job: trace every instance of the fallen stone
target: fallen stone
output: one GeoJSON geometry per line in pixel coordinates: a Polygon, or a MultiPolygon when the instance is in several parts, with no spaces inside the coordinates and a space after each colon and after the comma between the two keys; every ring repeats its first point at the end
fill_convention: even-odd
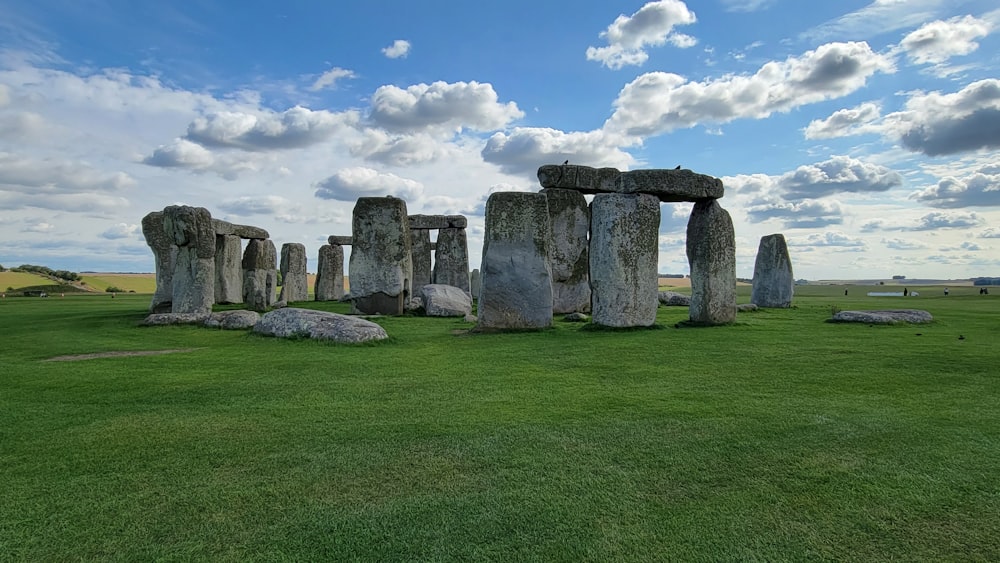
{"type": "Polygon", "coordinates": [[[243,239],[270,239],[269,233],[264,229],[252,226],[234,224],[229,222],[217,219],[212,220],[213,229],[217,235],[233,235],[243,239]]]}
{"type": "Polygon", "coordinates": [[[759,308],[756,304],[750,303],[742,304],[737,305],[737,312],[753,312],[759,310],[759,308]]]}
{"type": "Polygon", "coordinates": [[[208,314],[196,313],[155,313],[148,316],[139,324],[143,326],[159,326],[189,324],[201,324],[208,318],[208,314]]]}
{"type": "Polygon", "coordinates": [[[471,295],[464,290],[450,285],[428,284],[421,288],[423,307],[425,315],[439,317],[464,316],[471,313],[472,307],[471,295]]]}
{"type": "Polygon", "coordinates": [[[465,322],[472,323],[476,323],[478,320],[477,316],[472,314],[468,314],[463,317],[463,321],[465,322]]]}
{"type": "Polygon", "coordinates": [[[260,320],[261,315],[255,311],[243,310],[232,310],[213,313],[203,322],[205,326],[211,328],[217,328],[229,330],[250,329],[260,320]]]}
{"type": "Polygon", "coordinates": [[[380,325],[364,319],[335,313],[296,308],[285,308],[265,313],[254,326],[253,332],[263,335],[285,338],[307,338],[345,343],[358,343],[385,339],[389,337],[380,325]]]}
{"type": "Polygon", "coordinates": [[[556,188],[573,189],[585,194],[612,193],[641,193],[655,196],[662,202],[692,202],[722,198],[724,194],[724,187],[720,179],[707,175],[699,174],[687,169],[649,169],[621,172],[613,168],[595,168],[577,165],[543,165],[538,169],[537,176],[543,188],[556,188]]]}
{"type": "Polygon", "coordinates": [[[691,297],[687,295],[671,291],[659,291],[658,298],[659,303],[665,306],[683,306],[685,307],[690,306],[691,297]]]}
{"type": "Polygon", "coordinates": [[[587,322],[591,319],[589,316],[583,313],[579,312],[575,312],[564,315],[563,320],[567,322],[587,322]]]}
{"type": "Polygon", "coordinates": [[[900,310],[881,310],[859,311],[841,311],[834,314],[832,320],[835,322],[842,322],[876,324],[887,324],[910,323],[920,324],[932,322],[934,317],[928,312],[923,310],[905,309],[900,310]]]}

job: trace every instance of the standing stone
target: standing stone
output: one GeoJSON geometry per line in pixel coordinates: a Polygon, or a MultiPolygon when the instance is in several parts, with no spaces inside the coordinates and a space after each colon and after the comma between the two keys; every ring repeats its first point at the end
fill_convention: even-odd
{"type": "Polygon", "coordinates": [[[590,212],[586,200],[581,192],[573,190],[554,188],[547,188],[540,191],[548,198],[550,230],[550,262],[553,279],[553,312],[557,314],[576,312],[589,312],[591,308],[591,291],[589,275],[589,250],[590,212]]]}
{"type": "Polygon", "coordinates": [[[248,308],[254,311],[265,312],[275,301],[275,292],[277,283],[277,254],[273,241],[260,239],[251,239],[244,252],[242,264],[243,272],[243,298],[248,308]]]}
{"type": "Polygon", "coordinates": [[[592,323],[613,327],[651,326],[655,324],[658,305],[658,232],[660,217],[659,201],[655,196],[644,194],[599,194],[594,197],[591,209],[590,277],[593,304],[592,323]]]}
{"type": "Polygon", "coordinates": [[[242,244],[239,236],[227,234],[216,234],[215,267],[216,276],[215,283],[215,302],[228,304],[233,303],[243,303],[242,293],[243,289],[242,268],[241,264],[242,256],[242,244]]]}
{"type": "Polygon", "coordinates": [[[792,267],[786,242],[783,234],[772,234],[761,238],[755,264],[751,302],[759,307],[780,308],[787,308],[791,306],[794,290],[794,280],[792,267]]]}
{"type": "Polygon", "coordinates": [[[465,227],[457,228],[450,227],[439,230],[436,245],[433,273],[433,284],[448,285],[462,290],[471,296],[471,288],[469,274],[468,245],[465,227]]]}
{"type": "Polygon", "coordinates": [[[547,198],[542,193],[496,192],[489,196],[486,206],[484,246],[482,256],[482,284],[479,304],[477,330],[530,329],[550,327],[552,320],[552,279],[549,261],[549,228],[547,198]]]}
{"type": "Polygon", "coordinates": [[[419,288],[432,283],[433,278],[432,263],[432,245],[430,239],[430,231],[426,229],[415,229],[411,228],[410,232],[411,238],[411,253],[413,274],[411,283],[411,287],[419,288]]]}
{"type": "Polygon", "coordinates": [[[470,284],[472,295],[474,299],[478,300],[481,292],[481,275],[480,270],[477,268],[472,270],[470,274],[470,284]]]}
{"type": "Polygon", "coordinates": [[[352,233],[353,244],[349,268],[352,308],[355,313],[402,315],[410,296],[412,275],[412,262],[409,224],[405,201],[392,197],[363,197],[358,199],[353,210],[352,233]]]}
{"type": "Polygon", "coordinates": [[[732,323],[736,318],[735,234],[730,214],[719,205],[717,200],[704,200],[695,203],[687,228],[687,250],[692,288],[690,310],[690,321],[695,324],[716,325],[732,323]]]}
{"type": "Polygon", "coordinates": [[[316,301],[339,301],[344,295],[344,277],[343,270],[344,254],[342,245],[327,245],[320,246],[319,251],[317,273],[314,288],[314,297],[316,301]]]}
{"type": "Polygon", "coordinates": [[[173,242],[178,248],[172,280],[171,313],[210,314],[215,297],[215,234],[210,213],[207,209],[201,207],[179,206],[167,206],[163,212],[163,221],[164,231],[172,238],[173,242]]]}
{"type": "Polygon", "coordinates": [[[304,245],[300,243],[284,243],[281,249],[280,270],[282,278],[282,287],[279,300],[288,303],[308,300],[307,258],[304,245]]]}
{"type": "Polygon", "coordinates": [[[163,212],[151,212],[142,219],[142,230],[146,241],[154,255],[156,278],[156,289],[150,305],[149,312],[155,314],[171,312],[173,271],[178,249],[173,242],[173,238],[166,233],[163,224],[163,212]]]}

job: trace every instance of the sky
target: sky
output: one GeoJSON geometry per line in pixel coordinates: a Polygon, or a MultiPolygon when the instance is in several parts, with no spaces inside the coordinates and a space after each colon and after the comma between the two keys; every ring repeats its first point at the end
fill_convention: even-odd
{"type": "MultiPolygon", "coordinates": [[[[456,0],[303,1],[0,0],[0,265],[34,264],[75,271],[152,272],[155,261],[141,233],[142,216],[178,204],[206,207],[216,219],[266,228],[275,244],[304,243],[311,271],[328,235],[350,235],[353,204],[358,197],[392,195],[405,199],[409,214],[463,214],[469,218],[470,267],[478,267],[482,252],[485,200],[492,191],[538,191],[537,167],[563,162],[624,170],[682,167],[723,179],[726,195],[719,201],[735,221],[738,277],[751,278],[760,237],[784,233],[797,279],[958,278],[1000,275],[1000,10],[994,0],[661,0],[652,2],[603,0],[472,2],[456,0]]],[[[684,232],[691,204],[661,205],[659,271],[688,274],[684,232]]]]}

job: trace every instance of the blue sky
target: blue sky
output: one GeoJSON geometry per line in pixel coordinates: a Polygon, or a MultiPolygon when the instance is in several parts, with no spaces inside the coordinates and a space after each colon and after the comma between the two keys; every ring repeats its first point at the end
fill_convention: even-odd
{"type": "MultiPolygon", "coordinates": [[[[541,189],[534,174],[540,164],[564,162],[625,169],[683,167],[722,178],[737,234],[737,275],[750,278],[760,236],[781,231],[789,242],[796,277],[827,280],[905,276],[949,279],[1000,274],[1000,11],[993,0],[781,0],[477,2],[435,1],[328,2],[57,0],[0,0],[0,265],[29,263],[79,271],[153,271],[153,259],[138,225],[145,214],[175,203],[207,207],[216,218],[266,228],[276,243],[304,242],[313,270],[319,246],[332,234],[349,234],[353,203],[359,196],[394,195],[407,199],[409,213],[468,215],[472,267],[481,257],[484,200],[492,191],[541,189]]],[[[687,273],[683,233],[690,204],[662,205],[660,272],[687,273]]]]}

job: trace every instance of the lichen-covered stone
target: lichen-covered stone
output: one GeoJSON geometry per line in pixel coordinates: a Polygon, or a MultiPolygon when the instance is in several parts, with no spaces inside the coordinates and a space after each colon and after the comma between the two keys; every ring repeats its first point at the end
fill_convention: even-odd
{"type": "Polygon", "coordinates": [[[477,330],[537,329],[552,326],[552,290],[551,273],[548,256],[549,238],[547,198],[543,193],[495,192],[489,196],[486,206],[486,224],[481,268],[482,284],[478,308],[477,330]]]}
{"type": "Polygon", "coordinates": [[[212,222],[216,235],[233,235],[243,239],[266,239],[270,238],[267,230],[258,227],[234,224],[229,222],[213,218],[212,222]]]}
{"type": "Polygon", "coordinates": [[[698,201],[721,198],[724,194],[724,187],[720,179],[685,169],[645,169],[623,172],[613,168],[595,168],[577,165],[543,165],[538,169],[537,176],[543,188],[561,188],[577,190],[585,194],[612,193],[642,193],[652,195],[664,202],[698,201]]]}
{"type": "Polygon", "coordinates": [[[591,205],[590,278],[592,292],[592,323],[600,325],[614,327],[651,326],[656,322],[658,279],[658,230],[660,218],[659,201],[653,196],[642,194],[597,194],[591,205]]]}
{"type": "Polygon", "coordinates": [[[843,322],[873,324],[887,324],[908,323],[919,324],[933,322],[933,317],[929,312],[922,310],[905,309],[901,310],[880,310],[858,311],[841,311],[834,314],[832,320],[836,322],[843,322]]]}
{"type": "Polygon", "coordinates": [[[787,245],[784,236],[780,234],[772,234],[761,238],[755,262],[751,302],[759,307],[772,308],[786,308],[791,306],[794,290],[794,277],[787,245]]]}
{"type": "Polygon", "coordinates": [[[353,210],[352,233],[353,244],[349,271],[353,311],[357,313],[399,315],[403,313],[411,292],[412,274],[412,263],[409,222],[405,202],[401,199],[390,197],[364,197],[358,199],[353,210]]]}
{"type": "Polygon", "coordinates": [[[215,270],[216,275],[215,286],[215,302],[224,304],[243,303],[243,294],[242,247],[241,238],[236,235],[222,235],[216,234],[215,270]]]}
{"type": "Polygon", "coordinates": [[[615,184],[621,173],[617,168],[595,168],[583,165],[566,165],[543,165],[538,169],[537,174],[540,184],[544,188],[554,188],[573,189],[585,194],[610,193],[615,192],[615,184]]]}
{"type": "Polygon", "coordinates": [[[584,195],[578,191],[556,188],[546,188],[540,191],[546,195],[548,202],[550,229],[550,249],[549,256],[553,279],[553,312],[557,314],[577,312],[589,312],[591,308],[591,293],[589,273],[589,249],[590,211],[584,195]]]}
{"type": "Polygon", "coordinates": [[[411,242],[412,278],[410,287],[417,288],[430,284],[433,280],[432,257],[433,253],[430,238],[430,231],[426,229],[416,229],[410,228],[411,242]]]}
{"type": "Polygon", "coordinates": [[[304,301],[308,298],[307,260],[305,246],[300,243],[284,243],[281,249],[280,270],[282,278],[282,287],[279,299],[288,303],[304,301]]]}
{"type": "Polygon", "coordinates": [[[353,243],[353,236],[344,236],[332,235],[328,237],[328,243],[332,246],[336,245],[345,246],[351,246],[353,243]]]}
{"type": "Polygon", "coordinates": [[[148,316],[139,324],[143,326],[156,326],[179,325],[201,324],[208,318],[208,314],[202,313],[155,313],[148,316]]]}
{"type": "Polygon", "coordinates": [[[253,332],[267,336],[290,338],[307,338],[345,343],[357,343],[385,339],[389,336],[382,327],[375,323],[361,318],[328,312],[289,307],[272,311],[263,315],[253,328],[253,332]]]}
{"type": "Polygon", "coordinates": [[[262,312],[270,308],[275,301],[275,294],[277,282],[277,253],[273,242],[269,240],[251,239],[244,251],[242,266],[243,270],[243,294],[244,302],[250,310],[262,312]]]}
{"type": "Polygon", "coordinates": [[[686,307],[690,306],[691,297],[690,296],[671,291],[658,291],[658,299],[659,303],[665,306],[682,306],[686,307]]]}
{"type": "Polygon", "coordinates": [[[409,223],[411,229],[424,229],[431,230],[451,228],[467,228],[467,218],[462,215],[409,215],[409,223]]]}
{"type": "Polygon", "coordinates": [[[144,217],[141,222],[144,237],[154,256],[156,287],[149,309],[150,313],[170,313],[173,287],[172,279],[177,252],[177,247],[174,243],[172,237],[164,230],[163,219],[163,212],[151,212],[144,217]]]}
{"type": "Polygon", "coordinates": [[[215,296],[215,234],[210,213],[207,209],[201,207],[179,206],[167,206],[163,212],[163,222],[164,230],[178,248],[172,278],[171,313],[210,314],[215,296]]]}
{"type": "Polygon", "coordinates": [[[258,322],[261,316],[258,312],[246,310],[231,310],[212,313],[204,322],[204,326],[211,328],[218,328],[228,330],[250,329],[258,322]]]}
{"type": "Polygon", "coordinates": [[[690,321],[695,324],[708,325],[730,324],[736,320],[735,233],[730,215],[715,199],[695,203],[687,228],[687,252],[690,268],[691,288],[690,321]]]}
{"type": "Polygon", "coordinates": [[[439,285],[449,285],[457,288],[471,295],[471,289],[469,275],[469,265],[467,237],[465,228],[450,227],[439,230],[436,245],[433,273],[433,283],[439,285]]]}
{"type": "Polygon", "coordinates": [[[319,247],[317,273],[314,286],[314,297],[316,301],[338,301],[345,295],[343,266],[344,262],[344,253],[342,245],[327,245],[319,247]]]}
{"type": "Polygon", "coordinates": [[[449,285],[427,284],[420,289],[422,297],[422,305],[426,316],[445,317],[463,317],[472,312],[472,300],[469,293],[454,286],[449,285]]]}

